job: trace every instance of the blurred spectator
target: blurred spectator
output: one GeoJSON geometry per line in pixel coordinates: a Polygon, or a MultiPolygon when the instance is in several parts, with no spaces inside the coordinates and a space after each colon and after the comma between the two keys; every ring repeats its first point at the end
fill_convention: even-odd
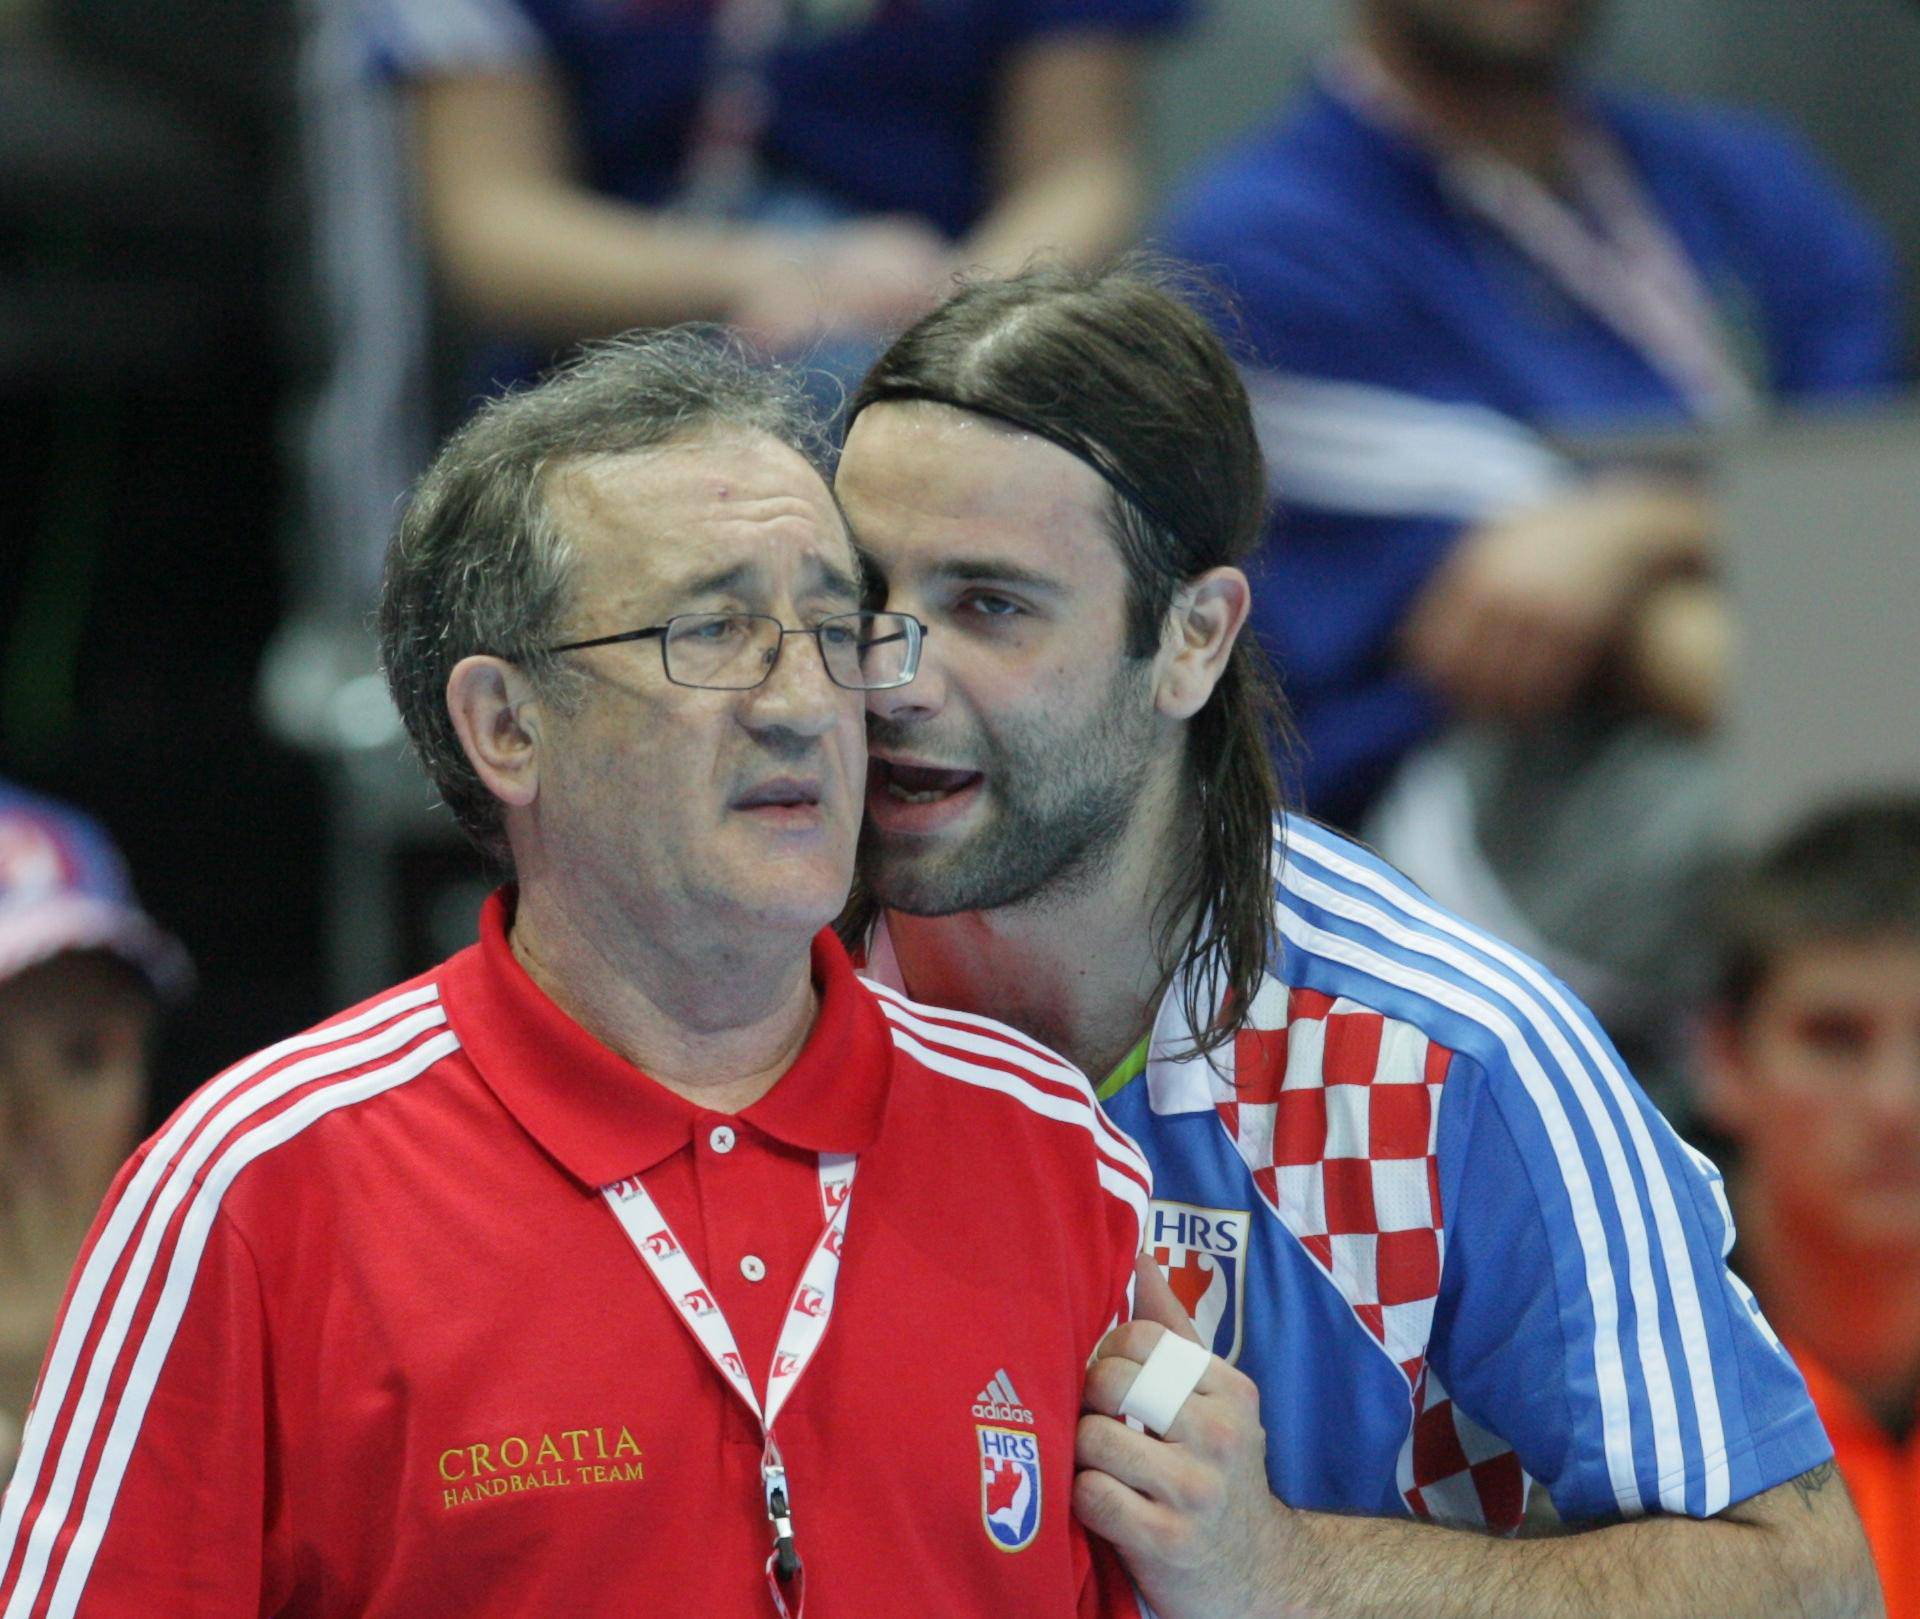
{"type": "Polygon", "coordinates": [[[1247,142],[1190,186],[1171,217],[1169,247],[1226,275],[1246,307],[1254,393],[1281,513],[1256,586],[1255,622],[1279,655],[1306,742],[1305,797],[1312,812],[1363,831],[1446,902],[1546,956],[1582,990],[1655,1085],[1693,930],[1687,897],[1716,809],[1694,737],[1716,716],[1730,629],[1711,566],[1717,515],[1674,450],[1677,435],[1743,418],[1764,401],[1865,393],[1892,382],[1898,341],[1891,258],[1876,233],[1793,139],[1746,115],[1593,89],[1573,69],[1599,0],[1357,0],[1351,42],[1278,125],[1247,142]]]}
{"type": "Polygon", "coordinates": [[[156,914],[178,919],[201,977],[193,1003],[165,1021],[153,1071],[160,1115],[199,1077],[320,1011],[319,885],[323,827],[315,771],[262,734],[249,701],[256,663],[285,603],[275,542],[285,523],[282,459],[291,342],[306,335],[279,326],[296,224],[285,181],[292,95],[289,0],[199,0],[186,8],[131,0],[26,0],[23,16],[0,20],[0,592],[0,771],[25,786],[86,807],[115,830],[156,914]],[[218,880],[209,880],[206,850],[219,850],[218,880]]]}
{"type": "Polygon", "coordinates": [[[792,8],[767,0],[705,0],[684,6],[575,0],[371,0],[377,53],[410,87],[426,228],[448,289],[485,328],[554,345],[637,325],[710,318],[737,323],[777,351],[803,351],[822,340],[851,350],[836,369],[855,367],[875,340],[930,304],[955,264],[1013,265],[1041,248],[1075,261],[1098,259],[1125,242],[1133,228],[1139,182],[1135,155],[1138,40],[1179,20],[1186,0],[823,0],[792,8]]]}
{"type": "Polygon", "coordinates": [[[1920,1619],[1920,1182],[1920,795],[1859,802],[1816,817],[1759,857],[1729,884],[1720,911],[1721,974],[1701,1045],[1698,1105],[1702,1116],[1737,1148],[1730,1193],[1741,1237],[1733,1257],[1806,1375],[1879,1563],[1890,1619],[1920,1619]]]}
{"type": "Polygon", "coordinates": [[[0,783],[0,1480],[10,1472],[26,1407],[75,1256],[116,1170],[137,1141],[147,1106],[149,1049],[157,1003],[184,991],[190,974],[184,951],[139,909],[120,856],[97,824],[69,808],[0,783]]]}
{"type": "Polygon", "coordinates": [[[302,11],[302,121],[318,277],[314,327],[325,334],[326,358],[302,428],[310,540],[297,568],[295,614],[281,629],[263,672],[263,709],[277,735],[323,753],[391,748],[398,734],[375,679],[363,621],[397,504],[432,443],[432,371],[420,247],[436,262],[447,304],[483,341],[462,379],[467,392],[525,378],[572,341],[641,326],[704,318],[734,322],[775,352],[807,359],[830,407],[891,332],[932,303],[957,266],[1014,266],[1042,250],[1074,262],[1095,261],[1132,239],[1139,205],[1139,80],[1142,43],[1182,23],[1190,0],[745,0],[316,0],[302,11]],[[422,245],[401,182],[411,144],[422,245]]]}

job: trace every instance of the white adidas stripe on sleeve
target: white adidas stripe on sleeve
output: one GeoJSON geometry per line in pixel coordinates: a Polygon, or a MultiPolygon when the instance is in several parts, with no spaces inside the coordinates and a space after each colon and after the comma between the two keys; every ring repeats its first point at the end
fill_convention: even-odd
{"type": "MultiPolygon", "coordinates": [[[[1424,926],[1319,881],[1293,864],[1281,885],[1328,914],[1367,928],[1393,949],[1424,957],[1502,996],[1553,1056],[1601,1154],[1612,1208],[1629,1257],[1628,1278],[1638,1326],[1632,1349],[1624,1341],[1603,1251],[1587,1255],[1598,1337],[1616,1340],[1604,1358],[1619,1368],[1631,1355],[1648,1397],[1662,1508],[1684,1511],[1686,1470],[1669,1352],[1659,1324],[1659,1288],[1640,1200],[1619,1130],[1599,1094],[1602,1087],[1612,1095],[1644,1177],[1658,1235],[1667,1300],[1674,1311],[1704,1469],[1706,1513],[1718,1513],[1729,1503],[1730,1479],[1711,1351],[1674,1190],[1626,1078],[1599,1037],[1543,972],[1508,947],[1439,910],[1409,886],[1399,886],[1343,852],[1316,828],[1290,821],[1287,834],[1300,855],[1367,890],[1424,926]],[[1494,966],[1459,947],[1462,941],[1493,960],[1494,966]],[[1584,1050],[1575,1053],[1567,1029],[1584,1050]],[[1594,1277],[1595,1257],[1605,1274],[1594,1277]]],[[[1458,1005],[1459,991],[1395,956],[1373,952],[1366,970],[1386,982],[1407,985],[1474,1019],[1499,1037],[1550,1134],[1581,1232],[1601,1213],[1566,1111],[1567,1101],[1512,1021],[1476,997],[1472,1006],[1458,1005]]],[[[1609,1378],[1602,1380],[1602,1406],[1612,1480],[1624,1511],[1643,1510],[1636,1478],[1627,1494],[1615,1458],[1619,1445],[1632,1452],[1626,1390],[1609,1378]]]]}
{"type": "Polygon", "coordinates": [[[1089,1108],[1096,1143],[1106,1155],[1147,1181],[1152,1175],[1143,1150],[1098,1107],[1091,1083],[1080,1070],[1042,1048],[1029,1043],[1006,1026],[987,1018],[923,1005],[880,983],[864,980],[882,1001],[882,1009],[892,1024],[956,1054],[987,1057],[1017,1065],[1033,1075],[1068,1088],[1089,1108]]]}
{"type": "Polygon", "coordinates": [[[121,1396],[80,1522],[49,1606],[47,1619],[73,1619],[106,1529],[149,1404],[185,1310],[219,1203],[238,1174],[259,1157],[293,1138],[323,1116],[403,1085],[458,1048],[458,1039],[446,1029],[380,1069],[317,1090],[271,1120],[239,1135],[212,1167],[187,1213],[158,1301],[121,1396]]]}
{"type": "Polygon", "coordinates": [[[1038,1114],[1086,1130],[1096,1145],[1096,1173],[1101,1186],[1133,1210],[1140,1229],[1145,1230],[1150,1178],[1117,1168],[1101,1149],[1097,1121],[1101,1116],[1091,1102],[1060,1095],[1000,1069],[990,1068],[927,1045],[905,1030],[895,1027],[894,1043],[926,1068],[971,1085],[1008,1096],[1038,1114]]]}

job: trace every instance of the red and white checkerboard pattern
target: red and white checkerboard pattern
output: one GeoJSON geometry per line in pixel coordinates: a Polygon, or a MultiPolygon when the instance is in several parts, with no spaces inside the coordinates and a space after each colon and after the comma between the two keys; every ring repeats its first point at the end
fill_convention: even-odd
{"type": "Polygon", "coordinates": [[[1268,980],[1235,1044],[1232,1079],[1214,1079],[1216,1110],[1271,1209],[1318,1265],[1407,1380],[1412,1421],[1399,1463],[1399,1484],[1413,1512],[1423,1517],[1511,1532],[1524,1510],[1526,1479],[1510,1447],[1459,1411],[1432,1374],[1426,1359],[1445,1239],[1436,1154],[1439,1102],[1452,1054],[1412,1027],[1349,1000],[1268,980]]]}
{"type": "Polygon", "coordinates": [[[1451,1054],[1413,1027],[1355,1003],[1270,980],[1254,1003],[1252,1025],[1237,1035],[1232,1085],[1221,1082],[1216,1108],[1263,1196],[1406,1376],[1411,1393],[1422,1371],[1439,1283],[1444,1232],[1435,1151],[1439,1100],[1451,1054]]]}
{"type": "Polygon", "coordinates": [[[1423,1519],[1456,1526],[1481,1528],[1504,1535],[1517,1531],[1524,1516],[1530,1482],[1514,1452],[1502,1439],[1482,1428],[1455,1405],[1429,1367],[1423,1371],[1416,1397],[1417,1415],[1397,1463],[1400,1488],[1411,1509],[1423,1519]]]}

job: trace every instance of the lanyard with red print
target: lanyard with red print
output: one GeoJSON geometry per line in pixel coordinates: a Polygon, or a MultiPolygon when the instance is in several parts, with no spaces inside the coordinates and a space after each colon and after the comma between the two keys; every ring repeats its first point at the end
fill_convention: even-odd
{"type": "Polygon", "coordinates": [[[774,1546],[765,1566],[768,1586],[779,1619],[799,1619],[805,1587],[794,1535],[790,1486],[774,1432],[778,1416],[823,1340],[832,1313],[856,1163],[853,1154],[820,1154],[819,1177],[825,1223],[806,1263],[784,1320],[769,1373],[764,1413],[732,1330],[715,1297],[638,1176],[602,1188],[602,1194],[666,1299],[728,1385],[757,1421],[763,1434],[762,1481],[774,1546]]]}

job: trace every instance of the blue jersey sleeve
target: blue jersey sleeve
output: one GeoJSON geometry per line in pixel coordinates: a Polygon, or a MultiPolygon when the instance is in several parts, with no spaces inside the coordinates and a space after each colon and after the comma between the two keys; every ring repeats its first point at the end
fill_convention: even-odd
{"type": "MultiPolygon", "coordinates": [[[[1492,1070],[1463,1085],[1448,1080],[1438,1143],[1448,1238],[1432,1346],[1433,1367],[1462,1410],[1507,1441],[1568,1522],[1661,1512],[1705,1517],[1794,1477],[1832,1455],[1804,1384],[1745,1288],[1724,1266],[1733,1231],[1717,1172],[1683,1144],[1629,1080],[1624,1089],[1597,1084],[1598,1073],[1569,1073],[1535,1034],[1521,1060],[1533,1073],[1492,1070]]],[[[1563,1034],[1586,1067],[1588,1043],[1569,1024],[1563,1034]]]]}

